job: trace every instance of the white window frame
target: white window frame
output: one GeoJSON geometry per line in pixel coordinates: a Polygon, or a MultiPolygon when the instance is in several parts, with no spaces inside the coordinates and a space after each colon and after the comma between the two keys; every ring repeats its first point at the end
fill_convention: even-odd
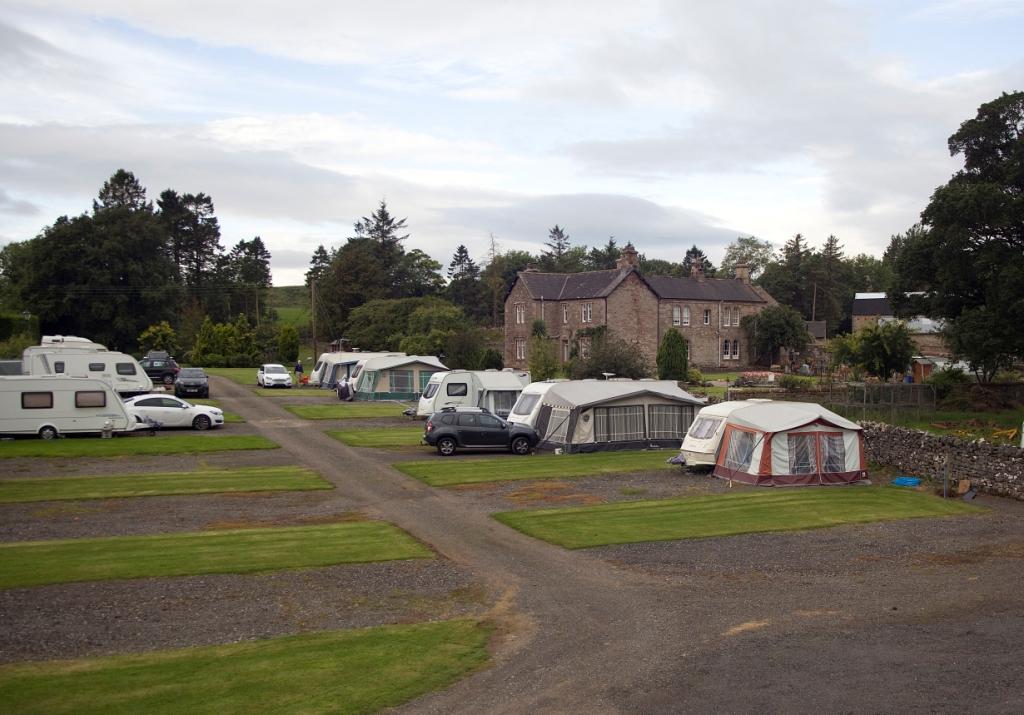
{"type": "Polygon", "coordinates": [[[516,359],[521,360],[525,359],[525,354],[526,350],[525,348],[526,342],[524,338],[515,338],[515,351],[516,359]]]}
{"type": "Polygon", "coordinates": [[[588,336],[579,337],[579,355],[581,359],[587,359],[590,357],[591,345],[591,338],[588,336]]]}
{"type": "Polygon", "coordinates": [[[563,351],[562,349],[563,357],[563,362],[568,362],[571,358],[571,344],[569,340],[562,340],[563,351]]]}
{"type": "Polygon", "coordinates": [[[562,320],[563,324],[568,324],[569,320],[569,305],[566,303],[562,303],[562,320]]]}
{"type": "Polygon", "coordinates": [[[680,326],[682,323],[682,313],[680,305],[672,305],[672,326],[680,326]]]}
{"type": "Polygon", "coordinates": [[[515,303],[515,320],[516,324],[525,324],[525,320],[526,308],[525,303],[515,303]]]}
{"type": "Polygon", "coordinates": [[[592,321],[593,303],[589,302],[581,304],[581,323],[591,323],[592,321]]]}
{"type": "Polygon", "coordinates": [[[689,306],[683,306],[682,323],[683,326],[689,326],[691,319],[691,312],[689,306]]]}
{"type": "Polygon", "coordinates": [[[732,360],[739,360],[739,340],[735,338],[732,342],[732,360]]]}
{"type": "Polygon", "coordinates": [[[711,309],[705,308],[703,312],[703,325],[710,325],[711,309]]]}
{"type": "Polygon", "coordinates": [[[738,307],[734,307],[732,311],[733,320],[732,321],[733,326],[740,326],[740,310],[738,307]]]}
{"type": "Polygon", "coordinates": [[[722,351],[722,360],[730,360],[730,339],[723,339],[721,347],[722,351]]]}

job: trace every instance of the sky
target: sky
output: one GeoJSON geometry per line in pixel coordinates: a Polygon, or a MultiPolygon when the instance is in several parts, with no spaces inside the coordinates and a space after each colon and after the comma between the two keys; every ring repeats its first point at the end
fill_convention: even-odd
{"type": "Polygon", "coordinates": [[[947,149],[947,138],[985,102],[1024,86],[1024,0],[855,1],[799,0],[652,0],[360,2],[346,0],[126,2],[122,0],[0,1],[0,244],[32,238],[59,216],[86,213],[103,182],[120,167],[134,172],[154,201],[164,189],[212,196],[226,248],[259,235],[270,250],[274,285],[300,285],[316,246],[337,247],[353,234],[352,225],[385,201],[393,215],[408,220],[407,251],[418,247],[446,266],[461,243],[483,264],[493,238],[499,250],[542,251],[551,226],[562,225],[574,245],[632,244],[645,256],[680,262],[689,246],[698,245],[716,265],[736,237],[754,235],[779,247],[798,231],[815,247],[834,233],[849,254],[881,255],[891,236],[915,224],[931,193],[962,165],[947,149]]]}

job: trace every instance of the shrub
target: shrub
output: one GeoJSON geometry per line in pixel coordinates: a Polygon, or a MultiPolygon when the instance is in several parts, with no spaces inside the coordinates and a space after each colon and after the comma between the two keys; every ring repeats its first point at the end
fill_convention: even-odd
{"type": "Polygon", "coordinates": [[[226,363],[225,356],[218,353],[210,353],[204,356],[204,361],[206,367],[225,367],[226,363]]]}
{"type": "Polygon", "coordinates": [[[925,381],[925,383],[934,387],[937,399],[942,400],[946,399],[957,385],[964,385],[972,383],[972,379],[968,376],[960,368],[946,367],[941,370],[933,372],[925,381]]]}
{"type": "Polygon", "coordinates": [[[697,367],[690,367],[687,372],[687,377],[686,381],[691,384],[701,385],[704,381],[702,373],[697,367]]]}
{"type": "Polygon", "coordinates": [[[232,367],[236,368],[241,367],[248,367],[256,365],[257,361],[253,356],[241,354],[234,354],[226,358],[227,367],[232,367]]]}
{"type": "Polygon", "coordinates": [[[786,374],[778,378],[776,382],[778,386],[788,390],[795,390],[799,391],[806,390],[812,390],[815,386],[815,379],[810,377],[804,377],[796,375],[786,374]]]}

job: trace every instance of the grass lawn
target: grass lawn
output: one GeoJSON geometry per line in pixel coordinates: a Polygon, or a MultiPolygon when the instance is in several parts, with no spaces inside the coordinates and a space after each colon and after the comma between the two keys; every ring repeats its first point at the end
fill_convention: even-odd
{"type": "Polygon", "coordinates": [[[0,588],[14,588],[56,583],[191,575],[211,573],[245,573],[352,563],[433,557],[431,552],[395,526],[381,521],[364,521],[305,526],[215,531],[159,535],[0,543],[0,588]]]}
{"type": "Polygon", "coordinates": [[[328,397],[336,399],[336,393],[332,391],[315,387],[294,387],[289,389],[259,389],[258,394],[267,397],[283,398],[296,397],[328,397]]]}
{"type": "MultiPolygon", "coordinates": [[[[909,428],[922,430],[937,435],[950,435],[972,440],[982,438],[992,443],[1019,446],[1020,430],[1024,417],[1020,410],[1010,410],[981,412],[951,411],[921,412],[920,419],[915,411],[909,410],[897,414],[895,424],[909,428]]],[[[886,414],[882,421],[891,422],[891,416],[886,414]]]]}
{"type": "Polygon", "coordinates": [[[499,521],[533,537],[571,549],[639,542],[715,537],[760,532],[793,531],[829,527],[845,524],[976,513],[984,510],[979,507],[899,488],[851,486],[847,487],[757,490],[730,494],[661,500],[618,503],[586,507],[509,512],[494,515],[499,521]]]}
{"type": "Polygon", "coordinates": [[[458,620],[305,634],[264,640],[101,658],[0,666],[0,701],[10,713],[147,713],[151,715],[187,713],[371,713],[399,705],[425,693],[440,689],[488,663],[487,646],[492,628],[473,620],[458,620]]]}
{"type": "Polygon", "coordinates": [[[734,382],[739,377],[740,373],[738,372],[713,372],[711,373],[703,373],[702,375],[705,381],[724,381],[734,382]]]}
{"type": "Polygon", "coordinates": [[[311,470],[288,466],[176,473],[31,479],[0,480],[0,503],[15,503],[54,500],[72,500],[188,494],[237,492],[290,491],[332,489],[332,485],[311,470]]]}
{"type": "Polygon", "coordinates": [[[349,446],[389,449],[398,450],[418,446],[425,430],[421,426],[415,427],[402,427],[378,429],[343,430],[331,430],[326,432],[327,435],[349,446]]]}
{"type": "Polygon", "coordinates": [[[256,375],[258,366],[242,368],[204,368],[209,375],[214,375],[227,378],[238,384],[248,386],[256,386],[256,375]]]}
{"type": "Polygon", "coordinates": [[[256,435],[225,435],[163,434],[159,433],[151,437],[141,435],[108,439],[78,437],[47,441],[35,439],[0,441],[0,458],[39,457],[67,458],[88,457],[107,457],[133,455],[153,455],[279,448],[277,444],[264,437],[256,435]]]}
{"type": "Polygon", "coordinates": [[[720,386],[687,386],[686,391],[695,396],[700,397],[705,397],[712,396],[724,400],[727,394],[728,387],[720,386]]]}
{"type": "MultiPolygon", "coordinates": [[[[192,403],[210,406],[220,408],[223,410],[218,400],[205,398],[194,398],[196,399],[183,398],[192,403]]],[[[225,423],[243,423],[246,421],[241,416],[231,412],[224,411],[224,417],[225,423]]]]}
{"type": "Polygon", "coordinates": [[[285,409],[299,417],[312,420],[325,419],[359,419],[385,417],[401,417],[406,405],[398,403],[388,403],[340,402],[333,404],[295,405],[284,405],[285,409]]]}
{"type": "Polygon", "coordinates": [[[469,460],[438,457],[428,461],[420,461],[395,464],[395,468],[432,486],[449,486],[461,484],[515,480],[580,477],[619,473],[679,468],[666,463],[666,459],[675,454],[673,450],[633,451],[562,455],[542,455],[497,459],[475,459],[469,460]]]}

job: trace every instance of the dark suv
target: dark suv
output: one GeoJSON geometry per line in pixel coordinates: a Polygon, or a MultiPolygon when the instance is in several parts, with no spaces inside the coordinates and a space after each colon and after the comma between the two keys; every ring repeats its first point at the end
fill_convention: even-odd
{"type": "Polygon", "coordinates": [[[441,456],[449,456],[455,453],[457,448],[490,449],[498,448],[509,449],[517,455],[528,455],[538,441],[537,434],[532,428],[518,424],[506,422],[482,408],[457,407],[445,409],[430,416],[426,423],[423,442],[436,448],[441,456]]]}
{"type": "Polygon", "coordinates": [[[173,358],[169,356],[166,351],[150,351],[139,363],[149,377],[155,382],[161,382],[165,385],[173,385],[180,368],[173,358]]]}
{"type": "Polygon", "coordinates": [[[209,398],[209,387],[208,376],[202,368],[186,368],[180,369],[174,382],[174,394],[179,397],[183,397],[189,395],[194,395],[203,398],[209,398]]]}

